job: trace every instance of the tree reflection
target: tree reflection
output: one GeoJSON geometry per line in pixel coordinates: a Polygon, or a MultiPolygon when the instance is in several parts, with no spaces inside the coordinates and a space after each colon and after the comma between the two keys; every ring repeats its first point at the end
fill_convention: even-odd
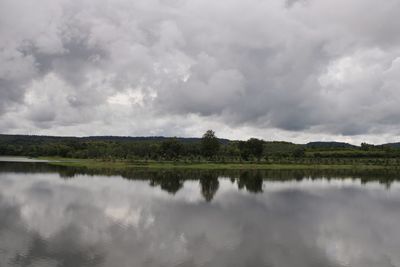
{"type": "Polygon", "coordinates": [[[165,172],[167,173],[161,173],[161,175],[157,175],[152,179],[151,179],[149,184],[154,187],[155,186],[160,186],[161,189],[168,192],[169,193],[174,195],[183,187],[184,181],[180,175],[169,172],[165,172]]]}
{"type": "Polygon", "coordinates": [[[248,191],[254,193],[259,193],[263,192],[262,186],[263,184],[263,179],[261,173],[258,171],[254,173],[251,173],[247,171],[242,173],[241,173],[239,178],[238,181],[238,188],[241,189],[245,188],[248,191]]]}
{"type": "Polygon", "coordinates": [[[210,202],[213,198],[218,190],[219,186],[219,184],[218,175],[211,173],[207,173],[202,175],[200,179],[201,193],[204,198],[207,202],[210,202]]]}
{"type": "Polygon", "coordinates": [[[400,180],[399,175],[399,169],[379,169],[375,170],[371,169],[333,169],[321,170],[317,169],[303,170],[226,170],[166,169],[161,170],[157,169],[126,168],[116,169],[106,167],[102,168],[73,167],[59,166],[55,166],[45,163],[9,162],[0,162],[0,173],[4,172],[21,173],[58,173],[60,178],[65,179],[73,178],[80,175],[91,176],[120,176],[125,179],[134,180],[148,181],[151,186],[158,186],[163,190],[171,194],[176,194],[183,186],[185,181],[200,181],[202,194],[207,201],[211,201],[219,187],[218,177],[229,177],[232,183],[237,182],[239,189],[244,189],[252,193],[259,193],[263,192],[263,181],[300,181],[304,179],[350,179],[359,180],[364,184],[372,182],[378,182],[385,185],[388,190],[391,187],[392,183],[400,180]]]}

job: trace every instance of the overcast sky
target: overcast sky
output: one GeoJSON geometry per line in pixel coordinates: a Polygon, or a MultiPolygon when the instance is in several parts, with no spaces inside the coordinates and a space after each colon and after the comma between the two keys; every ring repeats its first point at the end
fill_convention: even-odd
{"type": "Polygon", "coordinates": [[[297,142],[321,140],[339,140],[357,144],[363,141],[378,143],[399,141],[400,123],[400,0],[395,0],[166,0],[0,0],[0,133],[64,135],[130,135],[201,136],[204,131],[211,128],[222,138],[246,139],[253,136],[270,140],[287,140],[297,142]]]}

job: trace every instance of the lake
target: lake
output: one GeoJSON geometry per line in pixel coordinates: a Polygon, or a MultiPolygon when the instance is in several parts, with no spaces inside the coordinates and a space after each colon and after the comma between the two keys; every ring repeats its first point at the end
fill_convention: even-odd
{"type": "Polygon", "coordinates": [[[316,267],[328,266],[379,267],[400,266],[400,185],[397,173],[322,172],[286,171],[168,171],[127,170],[117,172],[110,170],[92,171],[84,169],[54,167],[45,163],[31,162],[0,162],[0,266],[113,266],[117,267],[186,266],[245,266],[316,267]]]}

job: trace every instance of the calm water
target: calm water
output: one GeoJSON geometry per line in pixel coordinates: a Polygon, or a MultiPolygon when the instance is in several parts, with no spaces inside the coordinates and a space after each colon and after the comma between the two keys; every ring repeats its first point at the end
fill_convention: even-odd
{"type": "Polygon", "coordinates": [[[0,162],[0,266],[114,266],[119,267],[130,266],[266,266],[299,267],[346,266],[373,267],[400,266],[400,185],[392,174],[379,177],[372,174],[359,177],[341,173],[337,180],[334,174],[304,174],[296,172],[278,173],[247,172],[227,173],[201,172],[159,172],[131,171],[127,173],[88,173],[83,170],[51,167],[42,163],[10,163],[0,162]]]}

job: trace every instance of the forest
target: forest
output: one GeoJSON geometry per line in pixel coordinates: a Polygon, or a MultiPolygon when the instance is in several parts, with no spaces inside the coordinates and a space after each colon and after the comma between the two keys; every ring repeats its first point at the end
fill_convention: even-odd
{"type": "Polygon", "coordinates": [[[294,163],[326,164],[333,163],[350,163],[355,162],[386,164],[394,165],[400,162],[400,148],[399,143],[376,145],[363,143],[359,146],[337,142],[313,142],[305,144],[297,144],[281,141],[267,141],[255,138],[251,138],[245,141],[222,139],[218,138],[213,130],[209,130],[200,138],[158,137],[123,137],[107,136],[85,137],[65,137],[22,135],[0,135],[0,156],[52,157],[111,160],[146,161],[222,162],[259,162],[294,163]]]}

